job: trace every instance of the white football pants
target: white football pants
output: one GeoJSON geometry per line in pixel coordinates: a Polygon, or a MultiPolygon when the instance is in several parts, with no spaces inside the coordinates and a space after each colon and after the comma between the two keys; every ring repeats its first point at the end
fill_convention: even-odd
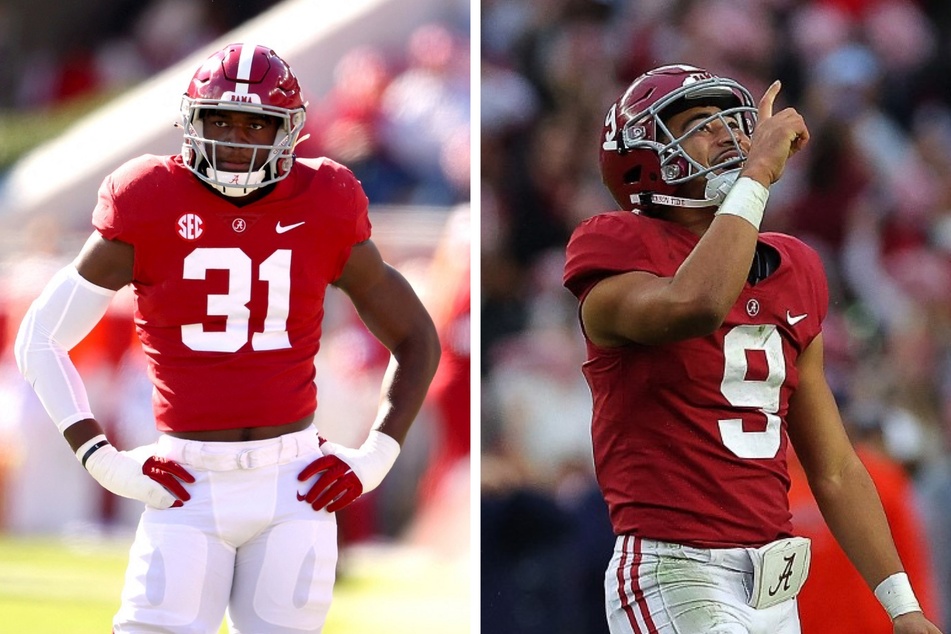
{"type": "Polygon", "coordinates": [[[298,483],[297,474],[321,454],[314,428],[272,439],[235,443],[185,441],[164,434],[155,445],[140,449],[179,462],[196,478],[195,484],[184,484],[192,498],[181,507],[162,510],[147,508],[142,515],[131,550],[120,609],[114,619],[114,633],[217,634],[227,608],[230,630],[236,634],[285,634],[320,633],[331,602],[337,556],[335,516],[324,511],[317,511],[297,499],[298,492],[306,492],[313,481],[298,483]]]}
{"type": "Polygon", "coordinates": [[[791,599],[768,608],[757,610],[748,605],[752,587],[752,561],[746,548],[703,549],[639,538],[632,535],[623,535],[617,538],[614,554],[605,574],[606,610],[610,633],[618,634],[801,634],[796,599],[791,599]]]}

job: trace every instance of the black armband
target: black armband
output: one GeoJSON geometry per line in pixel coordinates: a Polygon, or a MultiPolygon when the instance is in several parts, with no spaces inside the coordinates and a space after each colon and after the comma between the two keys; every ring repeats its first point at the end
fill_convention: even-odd
{"type": "Polygon", "coordinates": [[[81,458],[81,463],[84,469],[87,461],[91,456],[91,455],[104,446],[110,444],[108,440],[104,439],[97,442],[90,447],[81,458]]]}

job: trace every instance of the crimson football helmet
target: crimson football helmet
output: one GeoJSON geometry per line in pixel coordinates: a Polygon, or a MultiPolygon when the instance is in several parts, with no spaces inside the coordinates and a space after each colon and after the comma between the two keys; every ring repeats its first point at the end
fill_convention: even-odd
{"type": "Polygon", "coordinates": [[[280,181],[289,174],[294,158],[293,152],[305,123],[305,106],[298,81],[288,64],[267,46],[237,43],[228,45],[208,58],[194,75],[182,100],[181,121],[184,132],[183,155],[185,164],[202,180],[228,196],[243,196],[255,189],[280,181]],[[266,115],[278,119],[281,124],[270,146],[217,141],[206,138],[203,132],[202,110],[225,110],[266,115]],[[219,146],[253,149],[251,165],[247,172],[228,172],[217,169],[217,150],[219,146]],[[254,170],[263,152],[268,158],[259,169],[254,170]]]}
{"type": "Polygon", "coordinates": [[[746,156],[734,131],[738,129],[750,137],[756,122],[756,111],[751,93],[734,80],[718,77],[703,69],[686,65],[669,65],[654,69],[638,77],[610,108],[605,119],[600,152],[600,168],[603,181],[620,207],[627,210],[638,208],[650,210],[659,205],[703,207],[719,204],[732,184],[746,156]],[[687,154],[681,144],[686,138],[716,119],[729,130],[737,152],[731,158],[710,166],[702,165],[687,154]],[[675,138],[665,123],[669,117],[689,107],[715,105],[721,110],[695,123],[681,136],[675,138]],[[681,183],[703,176],[708,179],[705,199],[691,199],[673,196],[681,183]]]}

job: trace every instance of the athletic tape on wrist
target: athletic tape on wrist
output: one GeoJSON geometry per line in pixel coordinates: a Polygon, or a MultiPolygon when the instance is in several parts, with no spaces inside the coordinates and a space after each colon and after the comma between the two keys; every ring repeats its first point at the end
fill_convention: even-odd
{"type": "Polygon", "coordinates": [[[400,444],[390,436],[377,430],[372,430],[359,450],[365,456],[354,468],[364,487],[364,493],[378,486],[392,467],[400,452],[400,444]]]}
{"type": "Polygon", "coordinates": [[[881,582],[874,590],[874,594],[889,615],[891,619],[910,612],[921,611],[921,609],[906,573],[902,572],[893,574],[881,582]]]}
{"type": "Polygon", "coordinates": [[[85,469],[87,460],[98,450],[104,446],[110,444],[104,434],[100,434],[87,441],[76,450],[76,456],[80,461],[83,467],[85,469]]]}
{"type": "Polygon", "coordinates": [[[400,452],[401,446],[396,440],[384,433],[373,429],[369,434],[367,439],[357,450],[326,441],[321,445],[322,451],[325,455],[335,455],[348,464],[362,484],[364,493],[368,492],[376,488],[382,481],[394,464],[400,452]]]}
{"type": "Polygon", "coordinates": [[[769,190],[760,183],[748,177],[740,177],[730,190],[724,201],[715,213],[717,215],[725,214],[739,216],[750,222],[758,231],[762,220],[769,195],[769,190]]]}

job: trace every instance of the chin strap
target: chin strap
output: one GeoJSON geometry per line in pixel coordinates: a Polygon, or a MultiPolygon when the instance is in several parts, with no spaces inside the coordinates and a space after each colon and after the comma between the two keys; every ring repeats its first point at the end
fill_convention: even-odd
{"type": "Polygon", "coordinates": [[[691,208],[702,208],[720,205],[738,178],[740,169],[736,169],[725,171],[717,175],[710,173],[706,175],[707,181],[704,194],[704,199],[694,199],[671,196],[648,192],[631,195],[630,201],[637,206],[656,205],[691,208]]]}
{"type": "Polygon", "coordinates": [[[206,173],[209,179],[209,184],[226,196],[234,197],[238,197],[247,195],[256,189],[258,184],[264,180],[265,172],[264,168],[255,172],[229,172],[220,170],[216,170],[210,166],[206,166],[206,173]],[[229,186],[221,184],[226,182],[236,186],[229,186]]]}

